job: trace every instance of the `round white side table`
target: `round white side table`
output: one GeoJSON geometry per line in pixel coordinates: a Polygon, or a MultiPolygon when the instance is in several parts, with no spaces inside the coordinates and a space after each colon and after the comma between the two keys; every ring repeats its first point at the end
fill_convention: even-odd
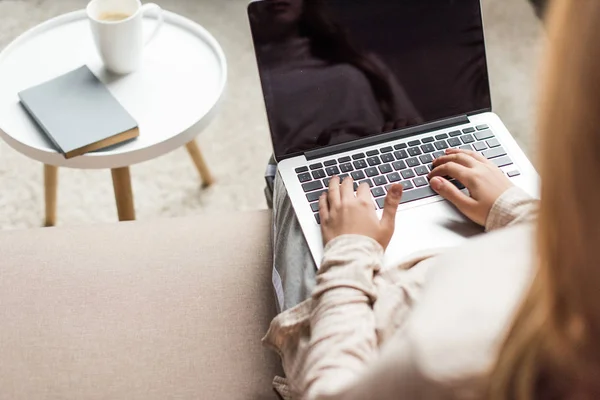
{"type": "MultiPolygon", "coordinates": [[[[12,147],[23,154],[44,164],[46,213],[46,226],[55,225],[58,167],[111,170],[120,221],[136,219],[129,170],[130,165],[153,159],[185,145],[199,171],[204,187],[213,184],[213,178],[194,139],[206,127],[215,115],[227,81],[227,64],[223,51],[212,35],[199,25],[179,15],[164,10],[165,23],[158,35],[145,49],[143,68],[133,74],[122,76],[113,75],[106,71],[95,49],[86,13],[82,10],[60,16],[34,27],[16,39],[0,53],[0,136],[12,147]],[[18,92],[68,72],[85,64],[90,68],[137,121],[140,129],[140,136],[135,140],[112,149],[88,154],[67,160],[57,152],[41,130],[19,104],[18,92]]],[[[155,23],[154,18],[146,18],[143,22],[149,33],[155,23]]]]}

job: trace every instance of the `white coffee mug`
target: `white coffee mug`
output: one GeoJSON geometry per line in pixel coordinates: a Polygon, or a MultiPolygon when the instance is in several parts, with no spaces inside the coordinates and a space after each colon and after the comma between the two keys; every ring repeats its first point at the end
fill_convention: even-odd
{"type": "Polygon", "coordinates": [[[110,71],[117,74],[127,74],[135,71],[141,66],[144,47],[155,38],[163,24],[164,20],[162,9],[158,5],[151,3],[142,5],[140,0],[93,0],[88,4],[87,11],[95,43],[106,68],[110,71]],[[157,24],[154,30],[146,40],[144,40],[143,21],[144,13],[154,9],[157,13],[157,24]]]}

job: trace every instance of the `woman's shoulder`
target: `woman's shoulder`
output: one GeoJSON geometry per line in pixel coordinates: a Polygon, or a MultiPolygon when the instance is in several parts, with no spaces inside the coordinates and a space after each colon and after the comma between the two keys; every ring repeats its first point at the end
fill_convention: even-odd
{"type": "Polygon", "coordinates": [[[415,366],[427,380],[456,387],[469,383],[465,387],[472,387],[473,380],[481,378],[493,366],[497,353],[519,304],[528,289],[535,272],[535,262],[533,257],[534,239],[534,225],[530,223],[518,225],[496,232],[483,235],[479,238],[469,241],[460,247],[449,250],[431,261],[430,272],[418,305],[416,305],[404,331],[405,339],[410,342],[415,366]]]}

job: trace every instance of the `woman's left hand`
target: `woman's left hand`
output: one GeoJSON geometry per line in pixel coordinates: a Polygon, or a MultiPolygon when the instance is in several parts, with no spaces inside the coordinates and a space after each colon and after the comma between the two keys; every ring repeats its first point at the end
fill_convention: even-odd
{"type": "Polygon", "coordinates": [[[325,245],[333,239],[344,234],[354,234],[367,236],[377,241],[385,250],[394,234],[396,212],[402,196],[402,186],[397,184],[391,186],[387,195],[381,221],[377,216],[369,187],[366,183],[360,184],[355,197],[353,187],[353,180],[349,177],[344,179],[340,186],[338,177],[334,175],[329,184],[329,191],[321,196],[319,200],[321,227],[325,245]]]}

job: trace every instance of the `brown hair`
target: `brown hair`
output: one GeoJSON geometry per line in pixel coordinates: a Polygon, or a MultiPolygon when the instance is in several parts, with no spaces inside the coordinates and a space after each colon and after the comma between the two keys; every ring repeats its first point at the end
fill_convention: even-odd
{"type": "Polygon", "coordinates": [[[501,349],[497,363],[491,375],[489,398],[494,400],[567,399],[585,399],[600,398],[600,0],[553,0],[548,17],[549,48],[545,62],[538,127],[540,136],[540,170],[542,181],[541,205],[537,232],[538,272],[501,349]]]}

